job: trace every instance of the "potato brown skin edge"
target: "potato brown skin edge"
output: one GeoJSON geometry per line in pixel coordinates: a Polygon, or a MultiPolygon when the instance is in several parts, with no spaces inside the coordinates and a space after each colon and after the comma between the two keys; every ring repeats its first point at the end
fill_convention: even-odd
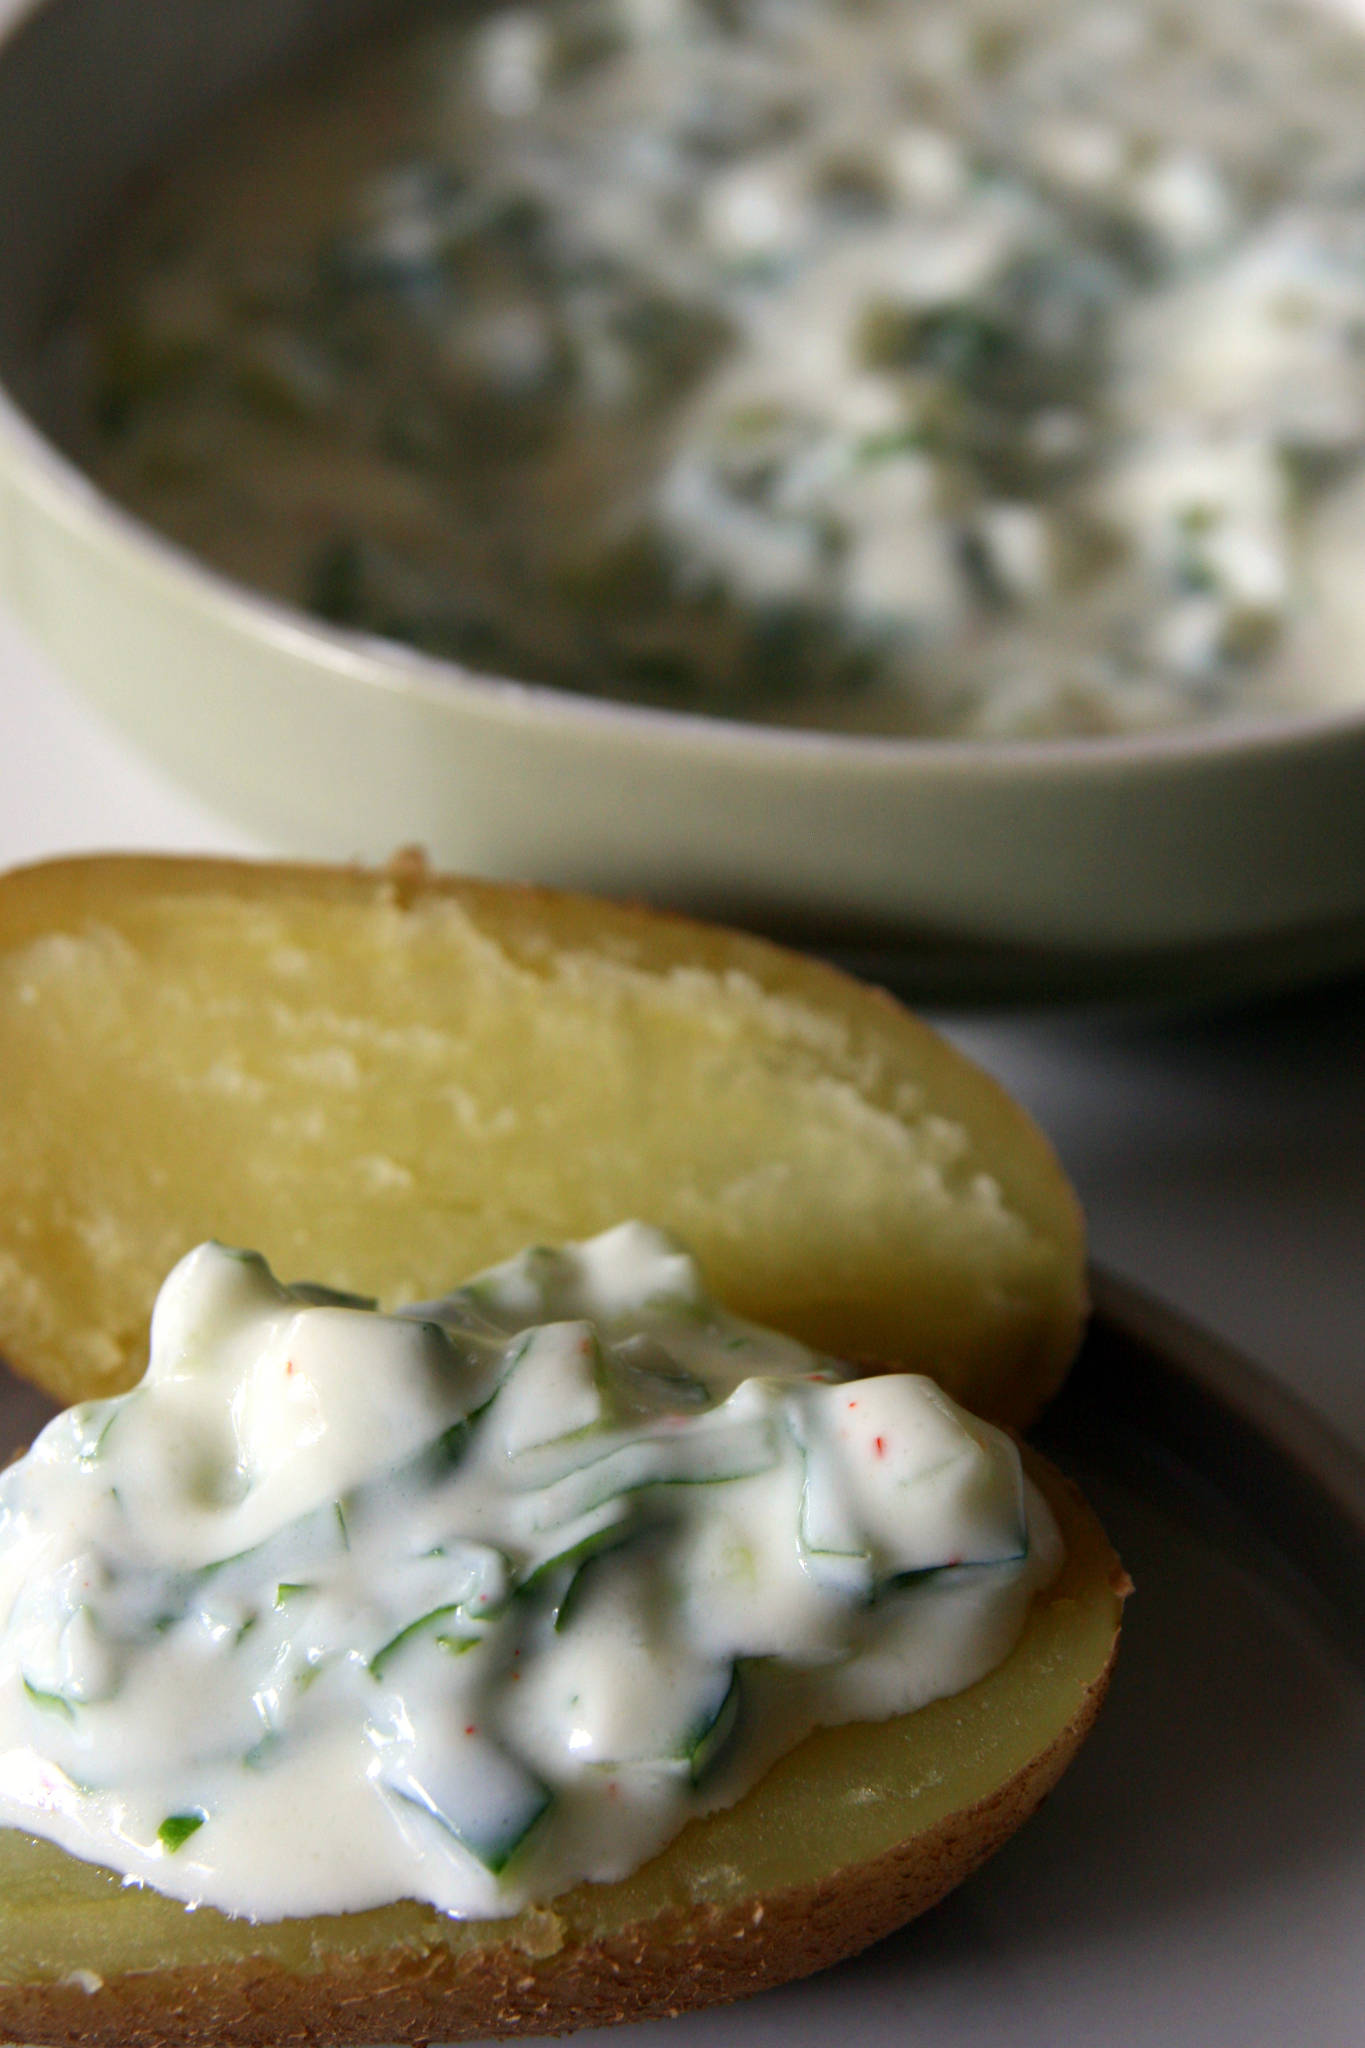
{"type": "MultiPolygon", "coordinates": [[[[819,1970],[866,1947],[937,1902],[1009,1837],[1057,1781],[1092,1723],[1107,1684],[1108,1666],[1082,1694],[1069,1724],[989,1796],[916,1833],[882,1855],[806,1884],[722,1905],[677,1906],[597,1938],[581,1938],[539,1963],[508,1938],[465,1955],[408,1949],[330,1958],[323,1970],[305,1975],[264,1959],[129,1972],[108,1978],[94,1994],[69,1981],[0,1987],[0,2039],[99,2048],[258,2048],[294,2042],[361,2048],[378,2040],[420,2042],[549,2033],[665,2015],[735,1999],[819,1970]]],[[[87,916],[132,890],[171,884],[190,893],[234,887],[259,898],[308,888],[324,899],[391,901],[401,908],[447,895],[494,913],[517,906],[563,940],[606,927],[653,958],[685,957],[750,968],[761,980],[843,1015],[881,1018],[909,1043],[932,1045],[934,1036],[885,995],[752,938],[721,932],[671,913],[598,905],[574,895],[431,876],[420,862],[397,861],[387,872],[122,857],[53,863],[5,878],[0,940],[59,925],[78,904],[87,916]]],[[[998,1419],[1023,1422],[1059,1380],[1078,1331],[1079,1291],[1051,1336],[1050,1361],[1016,1360],[1021,1385],[1001,1384],[998,1419]]],[[[1080,1272],[1080,1225],[1073,1199],[1058,1171],[1053,1196],[1071,1261],[1080,1272]]],[[[1027,1120],[983,1075],[980,1096],[1006,1124],[1023,1134],[1027,1120]]],[[[1050,1159],[1043,1137],[1029,1126],[1025,1142],[1050,1159]]],[[[1111,1554],[1109,1583],[1119,1596],[1126,1586],[1111,1554]]]]}
{"type": "Polygon", "coordinates": [[[1065,1734],[997,1793],[857,1871],[751,1903],[675,1912],[578,1949],[547,1973],[510,1944],[476,1957],[371,1957],[330,1965],[325,1977],[302,1978],[278,1966],[139,1973],[113,1981],[94,1996],[70,1984],[14,1991],[0,1999],[0,2021],[10,2039],[59,2048],[278,2048],[292,2042],[366,2048],[379,2039],[410,2043],[566,2033],[583,2028],[663,2017],[736,2000],[819,1971],[877,1942],[937,1903],[1000,1847],[1054,1787],[1085,1735],[1106,1690],[1101,1681],[1065,1734]]]}
{"type": "Polygon", "coordinates": [[[1084,1688],[1065,1727],[987,1796],[908,1836],[877,1857],[806,1884],[720,1905],[678,1906],[597,1938],[575,1941],[539,1964],[511,1939],[469,1953],[397,1951],[329,1960],[324,1971],[302,1975],[277,1963],[244,1961],[209,1967],[135,1971],[106,1981],[94,1994],[68,1982],[0,1988],[0,2039],[49,2048],[281,2048],[294,2042],[316,2048],[370,2048],[379,2040],[416,2044],[565,2033],[589,2027],[664,2017],[742,1998],[802,1977],[857,1954],[936,1904],[1002,1846],[1053,1789],[1082,1744],[1104,1700],[1117,1652],[1119,1611],[1131,1584],[1074,1487],[1026,1453],[1067,1530],[1086,1524],[1085,1547],[1100,1542],[1096,1569],[1113,1601],[1114,1623],[1107,1659],[1084,1688]]]}

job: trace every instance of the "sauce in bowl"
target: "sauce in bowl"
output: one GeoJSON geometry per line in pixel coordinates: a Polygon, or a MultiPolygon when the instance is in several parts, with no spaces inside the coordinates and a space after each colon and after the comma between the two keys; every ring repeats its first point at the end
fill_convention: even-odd
{"type": "Polygon", "coordinates": [[[1314,708],[1359,686],[1316,656],[1365,522],[1365,44],[1347,23],[1291,0],[1129,4],[792,0],[548,0],[548,5],[431,11],[246,106],[124,210],[74,317],[81,391],[72,449],[114,496],[230,574],[329,619],[489,671],[607,696],[770,722],[960,738],[1101,734],[1314,708]]]}

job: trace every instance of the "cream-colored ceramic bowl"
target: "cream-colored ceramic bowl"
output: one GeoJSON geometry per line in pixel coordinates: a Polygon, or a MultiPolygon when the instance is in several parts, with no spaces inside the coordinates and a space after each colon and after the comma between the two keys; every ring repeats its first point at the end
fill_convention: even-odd
{"type": "Polygon", "coordinates": [[[218,101],[380,12],[379,0],[0,0],[0,597],[109,716],[197,794],[285,850],[325,856],[378,855],[417,840],[443,865],[643,896],[778,930],[895,974],[920,994],[1133,989],[1186,992],[1269,983],[1365,963],[1365,710],[1233,731],[1214,727],[1140,739],[990,745],[796,733],[611,705],[495,679],[327,627],[222,579],[107,501],[37,430],[33,362],[61,290],[122,184],[218,101]]]}

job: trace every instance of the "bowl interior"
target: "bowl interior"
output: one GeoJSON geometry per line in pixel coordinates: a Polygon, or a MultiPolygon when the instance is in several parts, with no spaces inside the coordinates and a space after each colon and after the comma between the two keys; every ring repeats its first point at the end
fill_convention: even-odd
{"type": "Polygon", "coordinates": [[[0,301],[0,374],[24,403],[39,410],[46,393],[35,387],[35,358],[82,256],[128,184],[243,86],[282,72],[386,11],[383,0],[273,0],[267,7],[222,5],[222,0],[177,0],[172,8],[151,0],[0,0],[0,182],[6,221],[0,301]]]}
{"type": "Polygon", "coordinates": [[[0,0],[0,584],[7,544],[18,541],[8,592],[63,666],[162,766],[267,839],[302,854],[379,856],[417,839],[443,864],[628,893],[732,917],[838,952],[916,994],[944,995],[1241,988],[1337,971],[1365,957],[1365,715],[1307,720],[1258,733],[1158,733],[1145,740],[984,744],[825,736],[655,712],[488,681],[396,647],[333,632],[216,577],[96,493],[30,426],[58,426],[62,367],[48,348],[85,255],[126,189],[228,98],[314,57],[412,0],[272,0],[268,8],[183,0],[0,0]]]}

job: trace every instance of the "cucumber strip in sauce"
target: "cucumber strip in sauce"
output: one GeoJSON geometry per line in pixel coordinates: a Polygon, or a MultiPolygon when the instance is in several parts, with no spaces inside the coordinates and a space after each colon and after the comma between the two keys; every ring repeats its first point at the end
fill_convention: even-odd
{"type": "Polygon", "coordinates": [[[425,1632],[429,1626],[450,1616],[461,1616],[470,1630],[497,1617],[506,1605],[508,1579],[507,1562],[502,1553],[472,1541],[462,1541],[436,1553],[443,1590],[448,1590],[449,1597],[436,1603],[396,1631],[370,1657],[369,1668],[377,1680],[402,1648],[425,1632]]]}
{"type": "Polygon", "coordinates": [[[451,1602],[433,1609],[404,1626],[368,1659],[370,1672],[377,1681],[381,1681],[391,1661],[401,1650],[436,1623],[459,1612],[459,1603],[451,1602]]]}
{"type": "Polygon", "coordinates": [[[714,1712],[699,1724],[684,1751],[691,1782],[696,1785],[702,1781],[727,1746],[737,1726],[741,1702],[741,1689],[738,1665],[730,1670],[728,1684],[714,1712]]]}
{"type": "Polygon", "coordinates": [[[608,1500],[657,1485],[695,1485],[748,1477],[772,1467],[778,1456],[772,1425],[764,1418],[738,1423],[726,1418],[726,1426],[710,1430],[699,1424],[685,1436],[658,1436],[628,1441],[598,1459],[544,1487],[535,1508],[535,1527],[547,1530],[585,1513],[608,1500]]]}
{"type": "Polygon", "coordinates": [[[585,1586],[594,1567],[605,1557],[643,1533],[636,1522],[627,1520],[603,1529],[598,1537],[583,1542],[555,1562],[568,1567],[568,1576],[554,1609],[553,1627],[557,1634],[569,1625],[583,1597],[585,1586]]]}
{"type": "Polygon", "coordinates": [[[936,1395],[927,1402],[912,1381],[886,1377],[826,1386],[807,1385],[792,1393],[787,1413],[804,1462],[799,1538],[814,1574],[845,1585],[859,1581],[858,1556],[866,1557],[867,1592],[889,1579],[947,1565],[1006,1563],[1027,1547],[1027,1523],[1017,1454],[1008,1439],[983,1425],[966,1428],[936,1395]]]}
{"type": "Polygon", "coordinates": [[[34,1704],[45,1711],[59,1714],[69,1721],[75,1722],[76,1714],[76,1703],[60,1692],[35,1685],[25,1674],[22,1679],[23,1688],[26,1695],[34,1704]]]}
{"type": "Polygon", "coordinates": [[[630,1501],[617,1495],[602,1503],[567,1528],[554,1531],[545,1545],[528,1560],[517,1588],[518,1595],[540,1593],[556,1571],[569,1571],[607,1548],[613,1547],[625,1539],[637,1525],[630,1501]]]}
{"type": "Polygon", "coordinates": [[[494,1875],[501,1874],[553,1801],[551,1790],[502,1749],[470,1729],[445,1754],[395,1756],[383,1771],[379,1782],[394,1800],[425,1815],[494,1875]]]}
{"type": "Polygon", "coordinates": [[[488,1426],[496,1432],[506,1455],[515,1460],[600,1430],[614,1417],[603,1351],[592,1324],[581,1320],[543,1325],[522,1342],[495,1398],[488,1426]]]}

